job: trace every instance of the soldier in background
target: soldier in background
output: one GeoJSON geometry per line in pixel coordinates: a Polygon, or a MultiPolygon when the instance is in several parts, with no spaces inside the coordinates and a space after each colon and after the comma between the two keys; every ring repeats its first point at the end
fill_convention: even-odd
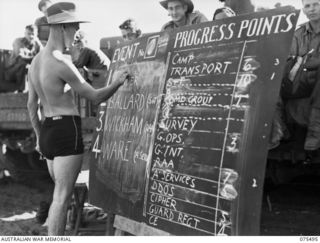
{"type": "Polygon", "coordinates": [[[166,1],[161,1],[160,3],[164,8],[168,10],[169,16],[170,16],[172,20],[167,23],[163,26],[161,30],[164,31],[175,29],[180,27],[185,26],[196,24],[204,22],[207,22],[208,20],[203,14],[198,11],[193,11],[194,9],[194,5],[192,1],[190,0],[164,0],[166,1]]]}
{"type": "Polygon", "coordinates": [[[25,30],[24,37],[18,38],[14,40],[13,45],[13,49],[5,74],[6,75],[5,79],[8,81],[16,84],[17,88],[16,88],[18,92],[23,92],[25,88],[25,77],[27,72],[27,68],[30,63],[37,53],[42,49],[42,45],[37,36],[37,27],[34,25],[26,25],[25,30]]]}
{"type": "Polygon", "coordinates": [[[107,70],[110,62],[108,58],[101,50],[97,49],[95,49],[89,46],[88,39],[86,33],[82,30],[78,30],[75,35],[73,43],[73,47],[79,51],[78,55],[73,57],[73,61],[74,65],[78,68],[82,68],[85,67],[90,69],[94,69],[107,70]]]}
{"type": "Polygon", "coordinates": [[[308,127],[308,131],[304,146],[306,151],[317,151],[320,147],[320,67],[320,0],[302,0],[303,7],[303,11],[309,20],[308,22],[302,25],[296,30],[291,48],[290,56],[295,60],[295,63],[288,75],[284,80],[282,86],[282,97],[286,104],[286,108],[287,112],[297,123],[308,127]],[[298,70],[306,73],[306,75],[298,75],[298,70]]]}
{"type": "Polygon", "coordinates": [[[236,14],[237,15],[248,13],[251,13],[255,11],[255,7],[252,3],[252,0],[218,0],[223,3],[224,3],[224,7],[227,7],[233,10],[236,14]]]}
{"type": "Polygon", "coordinates": [[[133,19],[130,18],[126,20],[119,26],[119,28],[121,31],[122,36],[125,41],[130,41],[140,37],[142,34],[142,32],[138,26],[136,21],[133,19]]]}
{"type": "Polygon", "coordinates": [[[89,46],[88,39],[86,33],[82,30],[78,30],[75,35],[73,43],[73,47],[71,53],[73,64],[77,67],[88,83],[93,84],[94,87],[99,88],[103,86],[105,82],[107,75],[108,68],[110,61],[106,55],[99,49],[96,49],[89,46]]]}

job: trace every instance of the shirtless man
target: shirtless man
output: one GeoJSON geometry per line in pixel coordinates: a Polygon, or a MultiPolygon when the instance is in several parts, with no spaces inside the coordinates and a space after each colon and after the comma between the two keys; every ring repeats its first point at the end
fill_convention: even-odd
{"type": "Polygon", "coordinates": [[[77,19],[75,15],[75,6],[73,3],[63,2],[53,4],[47,9],[48,17],[48,23],[50,27],[50,35],[46,47],[35,57],[28,72],[30,89],[29,88],[28,108],[32,125],[35,131],[37,139],[37,148],[46,158],[50,174],[54,181],[55,185],[52,203],[50,207],[48,221],[48,235],[63,235],[65,230],[67,209],[76,179],[81,168],[83,153],[83,146],[81,132],[81,120],[77,108],[75,104],[72,90],[76,92],[80,95],[98,103],[105,101],[127,80],[128,74],[124,72],[120,74],[114,80],[110,86],[99,89],[93,89],[82,77],[72,62],[64,57],[62,53],[66,48],[70,48],[74,39],[74,35],[79,28],[79,23],[84,22],[77,19]],[[43,107],[43,111],[46,118],[42,126],[37,115],[38,103],[39,99],[43,107]]]}

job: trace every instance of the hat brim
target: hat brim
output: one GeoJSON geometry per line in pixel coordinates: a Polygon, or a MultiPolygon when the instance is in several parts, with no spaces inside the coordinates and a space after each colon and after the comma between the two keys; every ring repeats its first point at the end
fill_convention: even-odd
{"type": "MultiPolygon", "coordinates": [[[[193,5],[192,1],[189,0],[185,1],[177,0],[175,1],[180,1],[187,5],[188,7],[187,13],[192,13],[194,9],[194,5],[193,5]]],[[[171,0],[165,0],[160,2],[161,6],[165,8],[166,9],[168,9],[168,2],[171,0]]],[[[172,0],[170,1],[174,1],[176,0],[172,0]]]]}
{"type": "Polygon", "coordinates": [[[80,23],[92,23],[89,21],[61,21],[63,22],[50,23],[38,24],[38,26],[49,26],[54,25],[65,24],[80,23]]]}

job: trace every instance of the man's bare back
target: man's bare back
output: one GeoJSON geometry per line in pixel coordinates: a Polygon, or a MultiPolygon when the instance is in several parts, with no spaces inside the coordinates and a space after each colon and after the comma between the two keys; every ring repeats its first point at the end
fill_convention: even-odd
{"type": "Polygon", "coordinates": [[[71,72],[67,68],[66,64],[58,60],[46,49],[45,49],[39,53],[33,61],[30,68],[29,73],[29,79],[33,86],[40,99],[40,101],[44,109],[44,116],[49,117],[60,115],[79,115],[74,100],[74,95],[72,91],[67,84],[67,81],[61,78],[65,72],[71,72]]]}

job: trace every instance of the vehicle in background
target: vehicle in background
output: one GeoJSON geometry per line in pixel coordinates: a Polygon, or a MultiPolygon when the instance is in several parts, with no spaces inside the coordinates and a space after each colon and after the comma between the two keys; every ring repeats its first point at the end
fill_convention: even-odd
{"type": "MultiPolygon", "coordinates": [[[[0,170],[8,170],[12,179],[18,182],[22,182],[39,177],[49,177],[49,175],[45,161],[41,158],[40,154],[35,150],[36,140],[30,120],[27,108],[28,93],[16,93],[17,86],[14,82],[6,80],[6,69],[9,58],[11,54],[10,50],[0,50],[0,170]]],[[[76,102],[82,118],[83,136],[87,151],[90,145],[92,132],[96,124],[96,119],[93,115],[93,109],[91,104],[86,99],[76,96],[76,102]]],[[[87,73],[93,72],[93,86],[101,86],[103,81],[100,79],[95,83],[95,77],[97,77],[97,70],[86,70],[87,73]]]]}

